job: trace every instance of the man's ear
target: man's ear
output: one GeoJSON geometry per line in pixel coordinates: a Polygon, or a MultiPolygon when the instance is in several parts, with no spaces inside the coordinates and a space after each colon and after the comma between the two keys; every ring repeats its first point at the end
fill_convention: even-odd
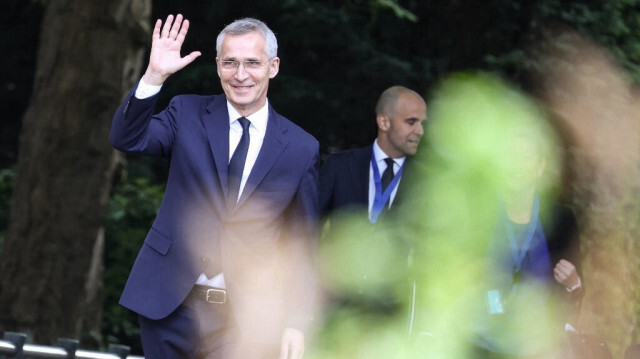
{"type": "Polygon", "coordinates": [[[219,61],[218,62],[219,58],[217,56],[215,59],[216,66],[216,70],[219,78],[221,78],[220,68],[219,61]]]}
{"type": "Polygon", "coordinates": [[[279,71],[279,67],[280,61],[279,57],[275,57],[270,61],[269,74],[269,78],[274,78],[277,74],[279,71]]]}
{"type": "Polygon", "coordinates": [[[380,114],[379,113],[376,117],[377,125],[378,125],[378,129],[387,132],[390,126],[390,120],[387,116],[380,114]]]}

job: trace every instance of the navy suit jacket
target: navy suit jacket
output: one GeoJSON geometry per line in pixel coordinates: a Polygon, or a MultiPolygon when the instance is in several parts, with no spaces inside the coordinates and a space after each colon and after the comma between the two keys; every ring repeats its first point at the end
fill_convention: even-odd
{"type": "MultiPolygon", "coordinates": [[[[320,211],[322,216],[326,216],[337,210],[363,210],[368,213],[369,189],[369,176],[373,144],[365,147],[333,153],[327,157],[320,171],[320,211]]],[[[407,165],[411,162],[407,156],[404,166],[403,175],[391,208],[394,209],[402,200],[402,193],[406,190],[407,176],[407,165]]]]}
{"type": "MultiPolygon", "coordinates": [[[[292,307],[299,298],[274,288],[283,289],[282,283],[296,283],[289,289],[298,294],[296,278],[285,278],[297,271],[289,266],[302,264],[290,260],[291,250],[300,249],[294,253],[305,255],[309,242],[314,240],[317,228],[318,204],[318,143],[315,138],[269,107],[268,123],[262,147],[235,209],[227,204],[227,170],[229,159],[229,119],[225,95],[213,96],[182,95],[174,97],[166,109],[153,116],[158,96],[145,99],[134,98],[135,88],[125,99],[114,116],[110,136],[111,145],[122,152],[167,157],[170,161],[166,191],[157,215],[134,264],[120,301],[122,305],[150,319],[161,319],[173,312],[185,299],[199,276],[212,263],[224,273],[228,296],[231,306],[244,301],[243,294],[266,295],[277,291],[280,297],[261,301],[261,303],[280,303],[290,298],[292,307]]],[[[251,321],[255,311],[271,310],[263,306],[259,308],[234,310],[237,319],[251,321]]]]}

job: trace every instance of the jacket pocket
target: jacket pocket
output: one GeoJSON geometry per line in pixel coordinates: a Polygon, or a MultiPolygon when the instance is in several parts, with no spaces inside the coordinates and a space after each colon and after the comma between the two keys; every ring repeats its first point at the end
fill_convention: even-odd
{"type": "Polygon", "coordinates": [[[162,255],[166,255],[169,251],[173,243],[173,241],[168,238],[164,235],[152,227],[147,236],[144,243],[149,246],[162,255]]]}

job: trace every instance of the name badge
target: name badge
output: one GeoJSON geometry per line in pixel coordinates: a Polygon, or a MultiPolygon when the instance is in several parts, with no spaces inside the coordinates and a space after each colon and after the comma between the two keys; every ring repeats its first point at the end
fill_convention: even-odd
{"type": "Polygon", "coordinates": [[[499,290],[489,290],[487,293],[488,298],[489,312],[491,314],[500,314],[504,313],[504,310],[499,290]]]}

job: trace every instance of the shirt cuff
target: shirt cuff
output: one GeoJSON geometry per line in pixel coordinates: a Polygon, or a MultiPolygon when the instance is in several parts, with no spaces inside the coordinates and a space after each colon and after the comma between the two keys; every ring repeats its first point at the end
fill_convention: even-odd
{"type": "Polygon", "coordinates": [[[144,99],[152,96],[157,94],[160,90],[162,86],[163,85],[154,85],[146,84],[142,78],[139,83],[137,89],[136,87],[135,97],[138,99],[144,99]]]}
{"type": "Polygon", "coordinates": [[[572,287],[566,288],[567,292],[571,293],[572,292],[573,292],[581,287],[581,280],[582,279],[578,278],[578,283],[572,287]]]}

